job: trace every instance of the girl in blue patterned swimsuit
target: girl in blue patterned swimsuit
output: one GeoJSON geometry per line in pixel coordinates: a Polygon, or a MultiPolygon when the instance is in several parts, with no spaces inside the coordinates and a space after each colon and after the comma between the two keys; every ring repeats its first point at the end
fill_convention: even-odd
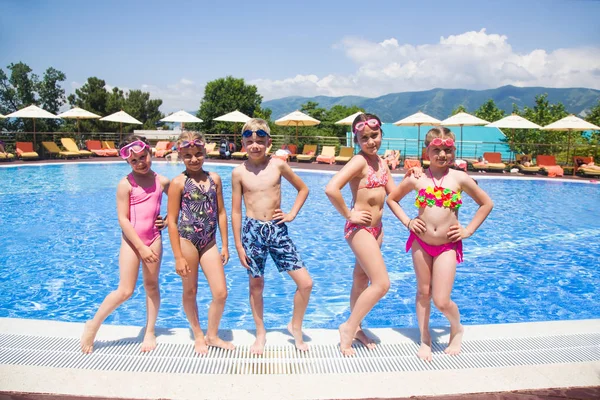
{"type": "Polygon", "coordinates": [[[191,132],[183,132],[177,142],[179,154],[183,161],[186,169],[183,173],[174,178],[169,190],[168,213],[168,230],[175,261],[176,273],[182,277],[183,289],[183,307],[195,338],[195,352],[206,355],[209,345],[226,349],[234,349],[233,343],[222,341],[218,336],[218,328],[223,312],[227,295],[224,266],[229,260],[227,229],[227,218],[223,200],[221,179],[216,173],[203,171],[203,164],[205,155],[204,140],[200,134],[191,132]],[[208,329],[205,337],[200,326],[196,299],[198,286],[198,268],[199,264],[210,286],[212,298],[208,313],[208,329]],[[221,234],[222,249],[220,254],[215,241],[217,226],[221,234]]]}

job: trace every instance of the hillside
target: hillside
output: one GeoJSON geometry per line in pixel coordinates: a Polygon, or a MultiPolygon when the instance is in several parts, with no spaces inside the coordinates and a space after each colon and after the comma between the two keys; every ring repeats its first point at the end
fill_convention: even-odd
{"type": "Polygon", "coordinates": [[[263,102],[263,107],[269,108],[273,111],[272,117],[276,119],[299,108],[308,101],[315,101],[322,107],[328,109],[335,105],[356,105],[376,114],[385,122],[394,122],[418,111],[422,111],[439,119],[447,118],[455,108],[462,104],[466,107],[468,111],[472,112],[489,99],[493,99],[497,106],[509,113],[513,110],[513,102],[521,109],[525,106],[533,107],[536,95],[547,93],[550,103],[563,103],[568,111],[574,114],[584,114],[600,100],[600,90],[580,88],[568,88],[562,89],[539,87],[526,87],[504,86],[499,88],[484,90],[446,89],[435,89],[417,92],[408,92],[389,94],[375,98],[370,98],[355,96],[329,97],[325,96],[307,97],[289,97],[263,102]]]}

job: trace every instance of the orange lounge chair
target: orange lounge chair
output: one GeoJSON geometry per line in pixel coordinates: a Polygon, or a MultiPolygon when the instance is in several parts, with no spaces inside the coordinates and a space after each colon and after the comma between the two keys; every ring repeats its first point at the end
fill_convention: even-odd
{"type": "Polygon", "coordinates": [[[521,173],[528,174],[534,174],[539,172],[541,168],[538,166],[533,165],[533,159],[531,154],[516,154],[515,157],[517,163],[515,166],[521,173]],[[523,159],[524,157],[531,162],[531,166],[526,166],[522,165],[523,159]]]}
{"type": "Polygon", "coordinates": [[[564,176],[564,171],[561,167],[556,164],[556,160],[554,155],[537,155],[536,160],[538,165],[543,172],[547,173],[548,177],[564,176]]]}
{"type": "Polygon", "coordinates": [[[323,146],[321,153],[316,159],[317,163],[327,163],[331,165],[335,162],[335,146],[323,146]]]}
{"type": "Polygon", "coordinates": [[[354,148],[352,147],[341,147],[340,150],[339,155],[335,158],[335,162],[337,163],[341,163],[345,164],[346,163],[353,157],[354,153],[354,148]]]}
{"type": "Polygon", "coordinates": [[[38,153],[34,151],[32,142],[16,142],[16,149],[17,157],[23,159],[35,159],[39,158],[39,157],[38,153]]]}
{"type": "Polygon", "coordinates": [[[113,141],[101,141],[101,149],[104,150],[107,156],[118,156],[119,154],[118,150],[117,150],[113,141]]]}
{"type": "Polygon", "coordinates": [[[171,142],[167,141],[158,141],[156,145],[153,150],[153,155],[156,157],[164,157],[172,151],[172,146],[171,142]]]}
{"type": "Polygon", "coordinates": [[[490,171],[494,171],[498,172],[505,171],[507,165],[503,163],[501,157],[501,153],[497,152],[484,152],[483,157],[488,163],[478,162],[473,164],[473,168],[476,170],[490,171]]]}
{"type": "Polygon", "coordinates": [[[573,160],[574,162],[574,170],[573,175],[578,174],[584,176],[600,176],[600,167],[595,165],[593,157],[575,156],[573,160]],[[581,167],[584,163],[587,167],[581,167]],[[589,166],[590,163],[593,166],[589,166]]]}
{"type": "Polygon", "coordinates": [[[317,145],[307,144],[305,145],[304,145],[302,154],[297,154],[296,158],[298,162],[303,161],[312,162],[312,160],[316,158],[317,145]]]}
{"type": "Polygon", "coordinates": [[[407,170],[414,167],[421,167],[421,162],[417,159],[405,159],[404,162],[403,167],[406,171],[407,170]]]}
{"type": "Polygon", "coordinates": [[[63,146],[67,151],[76,153],[81,157],[90,157],[93,153],[89,151],[85,150],[80,150],[73,139],[71,138],[61,138],[61,142],[63,146]]]}
{"type": "Polygon", "coordinates": [[[66,151],[60,149],[55,142],[42,142],[42,146],[43,146],[45,151],[52,157],[59,158],[75,158],[79,157],[79,154],[74,152],[66,151]]]}
{"type": "Polygon", "coordinates": [[[97,140],[87,140],[86,143],[86,148],[94,154],[94,155],[99,156],[108,156],[108,154],[106,150],[102,149],[102,146],[101,141],[97,140]]]}

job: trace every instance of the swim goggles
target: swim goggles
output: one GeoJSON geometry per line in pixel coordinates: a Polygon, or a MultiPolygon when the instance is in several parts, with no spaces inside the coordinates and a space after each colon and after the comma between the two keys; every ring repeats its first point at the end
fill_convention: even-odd
{"type": "Polygon", "coordinates": [[[122,147],[119,151],[120,156],[124,159],[128,159],[132,154],[132,152],[138,154],[147,149],[151,149],[149,145],[140,140],[137,140],[127,145],[122,147]]]}
{"type": "Polygon", "coordinates": [[[255,133],[260,137],[264,137],[269,136],[270,138],[270,134],[264,130],[260,129],[254,131],[252,130],[245,130],[242,134],[242,136],[246,138],[250,137],[255,133]]]}
{"type": "Polygon", "coordinates": [[[187,148],[192,146],[204,148],[205,144],[202,140],[196,139],[189,141],[183,140],[179,145],[179,149],[183,148],[187,148]]]}
{"type": "Polygon", "coordinates": [[[367,124],[371,129],[376,129],[380,127],[380,123],[377,119],[373,118],[371,118],[366,121],[362,121],[357,123],[354,128],[355,133],[363,130],[367,124]]]}
{"type": "Polygon", "coordinates": [[[442,139],[438,137],[436,138],[435,138],[429,143],[428,147],[431,146],[439,146],[443,145],[449,147],[454,147],[455,143],[453,139],[450,138],[442,139]]]}

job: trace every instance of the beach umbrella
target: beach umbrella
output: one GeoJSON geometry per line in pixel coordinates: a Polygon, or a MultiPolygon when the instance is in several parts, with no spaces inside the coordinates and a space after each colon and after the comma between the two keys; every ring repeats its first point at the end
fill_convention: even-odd
{"type": "MultiPolygon", "coordinates": [[[[244,123],[244,125],[247,121],[251,119],[252,118],[243,113],[237,110],[231,112],[215,118],[213,121],[229,122],[240,123],[244,123]]],[[[234,141],[235,143],[237,139],[235,129],[234,132],[234,141]]]]}
{"type": "Polygon", "coordinates": [[[362,114],[364,114],[364,112],[360,111],[353,114],[334,123],[334,124],[339,125],[346,125],[351,126],[356,117],[362,114]]]}
{"type": "Polygon", "coordinates": [[[314,126],[320,124],[320,121],[307,115],[297,110],[275,121],[275,125],[286,126],[296,126],[296,144],[298,141],[298,126],[314,126]]]}
{"type": "Polygon", "coordinates": [[[441,121],[422,112],[418,110],[418,112],[411,115],[394,123],[394,125],[399,126],[418,126],[418,131],[417,152],[419,159],[421,155],[420,140],[420,129],[421,125],[434,126],[440,125],[441,121]]]}
{"type": "Polygon", "coordinates": [[[77,124],[78,132],[80,135],[80,129],[79,120],[84,119],[97,119],[101,118],[101,116],[88,111],[78,107],[75,107],[67,111],[58,115],[58,117],[68,119],[77,119],[77,124]]]}
{"type": "MultiPolygon", "coordinates": [[[[497,121],[484,125],[487,127],[503,128],[512,130],[512,136],[514,139],[514,129],[541,129],[541,126],[538,125],[516,114],[512,114],[497,121]]],[[[512,158],[512,152],[511,155],[512,158]]]]}
{"type": "Polygon", "coordinates": [[[177,122],[181,123],[181,130],[184,131],[184,123],[196,123],[203,122],[203,120],[183,110],[180,110],[160,120],[164,122],[177,122]]]}
{"type": "Polygon", "coordinates": [[[59,118],[59,117],[45,110],[34,105],[29,106],[15,112],[9,114],[4,117],[7,118],[33,118],[34,149],[36,145],[36,135],[35,120],[38,118],[51,119],[55,119],[59,118]]]}
{"type": "Polygon", "coordinates": [[[572,114],[571,115],[543,127],[542,130],[567,131],[568,133],[567,161],[567,164],[569,159],[570,141],[572,131],[600,130],[600,127],[590,123],[572,114]]]}
{"type": "Polygon", "coordinates": [[[460,112],[442,121],[441,121],[440,125],[445,126],[460,126],[461,130],[460,135],[460,156],[462,159],[463,137],[463,126],[470,126],[485,125],[489,123],[489,121],[484,120],[470,114],[464,112],[460,112]]]}
{"type": "Polygon", "coordinates": [[[101,121],[116,122],[120,122],[120,142],[122,139],[122,124],[124,123],[141,125],[143,123],[139,121],[125,112],[121,110],[121,111],[117,112],[105,117],[99,119],[101,121]]]}

